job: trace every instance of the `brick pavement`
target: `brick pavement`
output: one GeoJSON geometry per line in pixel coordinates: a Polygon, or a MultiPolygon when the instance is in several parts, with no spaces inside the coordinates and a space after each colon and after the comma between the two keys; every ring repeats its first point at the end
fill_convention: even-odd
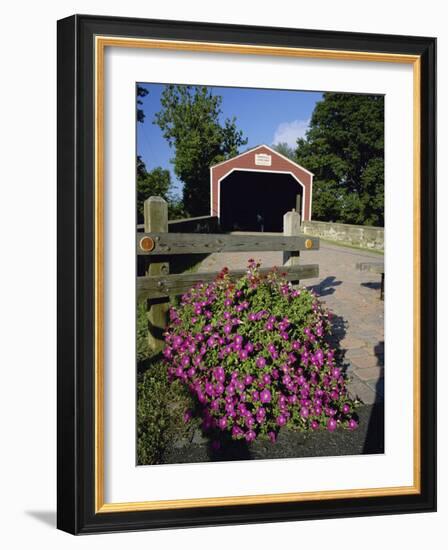
{"type": "MultiPolygon", "coordinates": [[[[379,299],[380,275],[357,271],[356,262],[378,261],[382,256],[371,252],[331,244],[321,241],[320,250],[301,252],[301,258],[304,264],[311,263],[319,263],[319,278],[304,280],[303,284],[314,289],[321,298],[334,313],[333,333],[330,339],[331,343],[340,347],[339,362],[344,365],[350,378],[349,390],[354,397],[359,397],[366,405],[383,401],[384,391],[384,302],[379,299]]],[[[259,259],[264,267],[282,265],[282,252],[248,253],[233,253],[211,254],[201,264],[200,271],[217,271],[226,266],[232,269],[246,268],[249,256],[259,259]]]]}

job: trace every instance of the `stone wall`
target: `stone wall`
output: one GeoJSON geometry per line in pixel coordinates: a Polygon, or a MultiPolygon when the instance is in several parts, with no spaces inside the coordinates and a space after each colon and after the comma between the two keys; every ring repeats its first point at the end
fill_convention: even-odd
{"type": "Polygon", "coordinates": [[[384,250],[384,228],[380,227],[353,225],[329,222],[310,221],[302,222],[302,229],[304,233],[324,239],[369,249],[380,250],[384,250]]]}

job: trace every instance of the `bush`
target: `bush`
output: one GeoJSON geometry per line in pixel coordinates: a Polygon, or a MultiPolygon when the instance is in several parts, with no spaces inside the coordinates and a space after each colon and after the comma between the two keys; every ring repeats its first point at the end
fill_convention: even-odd
{"type": "Polygon", "coordinates": [[[147,308],[146,301],[143,300],[137,303],[137,311],[136,334],[136,347],[137,363],[139,363],[151,356],[151,351],[149,347],[148,338],[148,325],[147,308]]]}
{"type": "Polygon", "coordinates": [[[339,426],[354,430],[358,425],[353,415],[354,404],[348,397],[345,377],[334,361],[334,352],[325,342],[325,334],[330,330],[329,315],[313,292],[305,289],[294,289],[276,269],[265,276],[259,275],[259,265],[250,259],[247,274],[234,284],[225,269],[212,284],[197,284],[192,290],[183,296],[179,307],[170,309],[170,324],[165,334],[166,346],[164,353],[171,382],[179,381],[188,387],[197,400],[202,418],[202,426],[205,431],[221,430],[230,433],[233,439],[252,441],[260,436],[275,441],[279,429],[283,426],[303,430],[316,430],[322,428],[332,431],[339,426]]]}
{"type": "Polygon", "coordinates": [[[166,364],[162,361],[152,360],[144,373],[140,377],[140,381],[137,386],[137,463],[146,465],[163,463],[163,456],[169,444],[180,437],[187,437],[188,429],[182,418],[182,412],[193,405],[191,397],[182,384],[178,382],[170,384],[168,380],[166,364]]]}

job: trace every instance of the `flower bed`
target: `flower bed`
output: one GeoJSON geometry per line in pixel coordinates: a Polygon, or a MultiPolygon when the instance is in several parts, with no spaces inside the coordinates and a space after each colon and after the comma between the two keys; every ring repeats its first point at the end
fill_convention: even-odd
{"type": "MultiPolygon", "coordinates": [[[[197,400],[204,430],[229,432],[234,439],[244,439],[249,442],[260,436],[275,441],[279,429],[283,426],[303,430],[327,429],[332,432],[339,426],[352,430],[358,427],[353,403],[347,393],[346,378],[334,361],[334,351],[325,342],[325,335],[330,329],[330,314],[322,305],[313,292],[306,289],[296,289],[275,269],[266,276],[260,276],[258,263],[251,259],[245,276],[233,283],[225,269],[213,283],[196,285],[191,291],[182,296],[180,307],[170,309],[170,323],[165,334],[166,345],[164,353],[170,379],[185,383],[197,400]]],[[[192,413],[187,410],[183,420],[188,421],[192,413]]]]}

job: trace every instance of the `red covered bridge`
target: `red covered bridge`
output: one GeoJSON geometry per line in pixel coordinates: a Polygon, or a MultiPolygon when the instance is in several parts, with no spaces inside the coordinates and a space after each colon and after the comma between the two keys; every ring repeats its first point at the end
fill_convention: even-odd
{"type": "Polygon", "coordinates": [[[211,216],[218,216],[221,227],[228,231],[238,230],[251,231],[283,231],[283,214],[294,208],[301,213],[303,221],[311,220],[313,174],[304,168],[266,145],[260,145],[230,159],[210,167],[211,199],[211,216]]]}

